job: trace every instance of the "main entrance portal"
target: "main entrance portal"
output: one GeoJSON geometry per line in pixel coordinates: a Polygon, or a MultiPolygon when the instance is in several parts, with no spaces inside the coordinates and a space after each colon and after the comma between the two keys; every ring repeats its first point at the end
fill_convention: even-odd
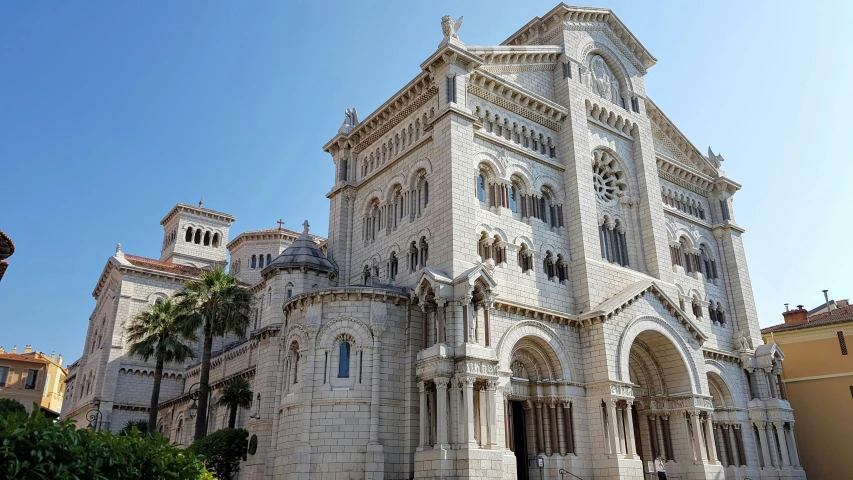
{"type": "Polygon", "coordinates": [[[511,443],[510,447],[515,454],[518,480],[528,480],[528,466],[525,417],[522,402],[516,401],[510,401],[510,420],[512,429],[511,434],[511,443]]]}

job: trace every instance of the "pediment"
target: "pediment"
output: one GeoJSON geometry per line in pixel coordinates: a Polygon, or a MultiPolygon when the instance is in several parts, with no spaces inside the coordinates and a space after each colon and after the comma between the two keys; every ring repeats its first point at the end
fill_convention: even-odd
{"type": "MultiPolygon", "coordinates": [[[[643,74],[658,61],[645,47],[639,40],[610,9],[586,7],[575,7],[562,3],[541,17],[536,17],[503,42],[502,45],[514,46],[523,45],[548,45],[557,41],[563,30],[602,31],[608,38],[635,67],[643,74]]],[[[562,38],[558,41],[562,45],[562,38]]]]}
{"type": "Polygon", "coordinates": [[[603,302],[586,314],[580,315],[580,319],[582,323],[587,321],[592,322],[598,321],[605,322],[614,317],[644,297],[651,296],[658,300],[672,317],[676,321],[693,337],[701,344],[708,338],[680,307],[678,303],[674,301],[652,280],[642,280],[627,287],[612,297],[603,302]]]}

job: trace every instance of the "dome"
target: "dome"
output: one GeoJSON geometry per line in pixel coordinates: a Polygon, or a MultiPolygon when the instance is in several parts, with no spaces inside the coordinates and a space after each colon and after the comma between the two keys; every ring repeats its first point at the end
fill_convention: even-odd
{"type": "Polygon", "coordinates": [[[322,252],[317,244],[309,234],[309,226],[307,220],[304,223],[304,230],[301,235],[264,269],[261,273],[277,268],[304,268],[324,272],[332,272],[336,270],[335,266],[322,252]]]}

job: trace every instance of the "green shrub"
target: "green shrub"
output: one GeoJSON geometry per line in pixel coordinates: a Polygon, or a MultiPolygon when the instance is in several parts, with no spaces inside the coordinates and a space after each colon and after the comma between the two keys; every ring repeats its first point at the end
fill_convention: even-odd
{"type": "Polygon", "coordinates": [[[4,398],[0,398],[0,417],[4,417],[10,414],[15,413],[21,413],[26,414],[26,410],[25,406],[21,403],[13,399],[4,398]]]}
{"type": "Polygon", "coordinates": [[[247,448],[248,431],[244,429],[222,429],[192,443],[188,450],[204,457],[204,462],[208,469],[214,472],[217,479],[230,480],[239,469],[239,463],[245,456],[247,448]]]}
{"type": "Polygon", "coordinates": [[[145,480],[212,480],[213,476],[205,468],[200,458],[169,443],[167,439],[154,435],[142,435],[133,430],[125,435],[114,435],[108,432],[76,429],[70,421],[61,422],[46,418],[39,410],[30,416],[14,415],[0,418],[0,480],[12,479],[19,480],[69,480],[73,479],[110,480],[140,479],[145,480]]]}
{"type": "Polygon", "coordinates": [[[128,435],[133,431],[133,428],[136,428],[139,433],[144,435],[148,433],[148,422],[145,420],[129,420],[125,425],[119,432],[119,434],[128,435]]]}

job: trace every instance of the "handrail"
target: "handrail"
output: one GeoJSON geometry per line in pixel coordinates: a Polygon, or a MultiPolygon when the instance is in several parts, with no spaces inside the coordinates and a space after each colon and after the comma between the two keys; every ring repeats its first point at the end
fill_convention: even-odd
{"type": "Polygon", "coordinates": [[[559,471],[559,475],[568,474],[575,478],[579,480],[585,480],[576,475],[564,469],[560,468],[559,471]]]}

